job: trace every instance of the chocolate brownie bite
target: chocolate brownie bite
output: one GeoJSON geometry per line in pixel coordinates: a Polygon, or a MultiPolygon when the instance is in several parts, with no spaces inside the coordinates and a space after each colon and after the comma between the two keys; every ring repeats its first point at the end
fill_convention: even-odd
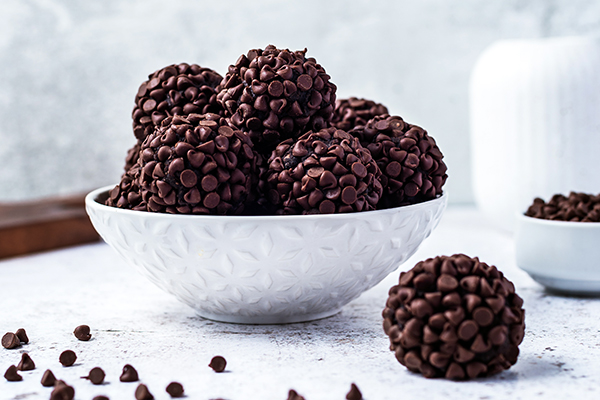
{"type": "Polygon", "coordinates": [[[523,340],[525,327],[523,301],[515,292],[514,286],[497,268],[462,254],[450,256],[440,256],[417,263],[413,269],[400,274],[399,284],[392,287],[383,313],[384,321],[383,327],[390,340],[392,350],[399,362],[413,372],[418,372],[429,378],[440,377],[456,380],[461,380],[492,375],[509,368],[516,363],[519,352],[518,346],[523,340]]]}
{"type": "Polygon", "coordinates": [[[132,170],[137,171],[132,174],[125,174],[124,180],[132,179],[130,187],[139,187],[139,197],[129,192],[125,198],[121,185],[111,191],[109,200],[118,207],[179,214],[241,214],[255,176],[256,154],[252,149],[252,143],[246,134],[227,125],[223,118],[216,114],[192,114],[186,117],[178,116],[165,118],[158,129],[147,137],[142,144],[140,158],[132,170]],[[135,202],[129,201],[131,196],[135,202]]]}
{"type": "Polygon", "coordinates": [[[221,86],[222,88],[217,97],[232,125],[242,130],[247,131],[259,151],[270,151],[280,142],[289,138],[296,138],[308,130],[317,131],[326,127],[334,114],[336,86],[330,82],[330,77],[315,59],[306,57],[306,50],[300,51],[281,50],[270,44],[264,50],[258,49],[251,50],[245,55],[240,56],[236,63],[230,66],[221,86]]]}
{"type": "Polygon", "coordinates": [[[340,213],[375,210],[383,189],[379,180],[381,173],[369,151],[362,147],[357,139],[344,131],[332,127],[315,132],[307,132],[296,141],[289,139],[279,144],[270,157],[266,180],[269,188],[268,198],[271,203],[277,205],[277,214],[317,214],[340,213]]]}
{"type": "Polygon", "coordinates": [[[442,188],[447,178],[447,167],[443,160],[443,155],[433,138],[423,129],[417,126],[406,123],[401,117],[384,115],[373,118],[364,126],[359,126],[348,132],[360,139],[361,144],[369,150],[382,172],[381,182],[384,188],[379,208],[390,208],[405,205],[418,203],[436,198],[443,193],[442,188]]]}
{"type": "Polygon", "coordinates": [[[198,114],[213,113],[222,114],[223,110],[217,101],[217,86],[222,82],[222,76],[210,68],[204,68],[196,64],[181,63],[170,65],[156,71],[148,76],[148,79],[141,84],[135,98],[135,105],[132,113],[133,129],[137,142],[128,152],[126,159],[125,171],[129,170],[135,163],[139,155],[141,142],[159,126],[163,120],[169,116],[179,115],[186,116],[193,113],[198,114]]]}
{"type": "Polygon", "coordinates": [[[367,99],[352,97],[345,99],[340,99],[336,100],[336,105],[332,121],[332,125],[339,129],[348,131],[358,126],[365,125],[367,122],[375,117],[389,114],[387,107],[383,105],[367,99]]]}

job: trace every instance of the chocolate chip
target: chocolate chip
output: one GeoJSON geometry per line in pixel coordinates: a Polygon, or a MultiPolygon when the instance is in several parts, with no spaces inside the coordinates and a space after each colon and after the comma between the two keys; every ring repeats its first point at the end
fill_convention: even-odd
{"type": "Polygon", "coordinates": [[[75,328],[74,332],[73,332],[76,338],[81,341],[88,341],[91,339],[90,328],[88,325],[80,325],[75,328]]]}
{"type": "Polygon", "coordinates": [[[99,367],[95,367],[90,370],[89,375],[81,378],[91,380],[89,381],[95,385],[103,384],[105,376],[105,372],[100,368],[99,367]]]}
{"type": "Polygon", "coordinates": [[[357,384],[352,383],[350,391],[346,394],[346,399],[349,400],[362,400],[362,394],[356,385],[357,384]]]}
{"type": "Polygon", "coordinates": [[[150,392],[145,384],[139,384],[137,388],[136,387],[135,396],[136,400],[152,400],[155,398],[154,397],[150,392]]]}
{"type": "MultiPolygon", "coordinates": [[[[340,99],[336,101],[336,105],[332,122],[336,128],[347,131],[361,125],[366,125],[367,122],[375,117],[388,114],[388,109],[382,105],[370,100],[352,97],[348,99],[340,99]]],[[[377,129],[382,130],[388,129],[389,124],[386,120],[378,121],[377,129]]]]}
{"type": "Polygon", "coordinates": [[[2,342],[2,346],[7,349],[12,349],[17,348],[21,346],[21,343],[19,339],[15,334],[11,332],[7,332],[7,333],[3,335],[1,342],[2,342]]]}
{"type": "Polygon", "coordinates": [[[22,376],[18,374],[17,369],[18,368],[13,365],[11,365],[6,371],[4,375],[5,379],[12,382],[21,381],[23,380],[22,376]]]}
{"type": "Polygon", "coordinates": [[[99,396],[95,396],[92,400],[110,400],[107,396],[101,395],[97,395],[99,396]]]}
{"type": "Polygon", "coordinates": [[[184,393],[184,391],[183,387],[180,383],[176,382],[170,382],[166,388],[166,392],[173,398],[176,398],[183,397],[184,393]]]}
{"type": "Polygon", "coordinates": [[[222,372],[225,370],[227,362],[226,361],[224,357],[220,356],[216,356],[212,358],[210,364],[209,362],[209,367],[210,367],[216,372],[222,372]]]}
{"type": "Polygon", "coordinates": [[[50,387],[55,385],[56,381],[55,375],[53,373],[50,369],[47,369],[44,373],[42,377],[41,382],[42,386],[46,387],[50,387]]]}
{"type": "Polygon", "coordinates": [[[60,354],[59,359],[60,363],[65,367],[67,367],[72,366],[75,362],[77,358],[77,357],[74,351],[70,350],[65,350],[60,354]]]}
{"type": "Polygon", "coordinates": [[[25,330],[26,329],[20,328],[15,333],[15,334],[20,341],[21,343],[25,343],[25,344],[29,343],[29,339],[25,330]]]}
{"type": "Polygon", "coordinates": [[[126,364],[123,368],[122,374],[121,374],[120,378],[119,378],[121,382],[134,382],[139,380],[138,374],[136,370],[132,365],[126,364]]]}
{"type": "Polygon", "coordinates": [[[287,400],[305,400],[305,398],[297,393],[295,390],[291,389],[290,389],[288,393],[288,397],[287,400]]]}
{"type": "Polygon", "coordinates": [[[23,353],[20,361],[18,365],[17,364],[17,369],[21,371],[27,371],[35,369],[35,364],[31,358],[28,354],[29,353],[23,353]]]}
{"type": "Polygon", "coordinates": [[[542,198],[536,198],[530,206],[524,215],[535,218],[576,222],[600,222],[600,195],[588,194],[581,192],[570,192],[568,196],[557,194],[553,195],[547,203],[542,198]]]}
{"type": "Polygon", "coordinates": [[[61,380],[57,380],[51,393],[50,400],[73,400],[75,395],[75,391],[73,387],[70,386],[61,380]]]}

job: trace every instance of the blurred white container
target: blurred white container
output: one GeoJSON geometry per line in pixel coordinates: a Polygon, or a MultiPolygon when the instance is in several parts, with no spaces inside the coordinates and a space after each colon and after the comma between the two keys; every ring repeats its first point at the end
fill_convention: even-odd
{"type": "Polygon", "coordinates": [[[513,231],[516,212],[524,212],[535,197],[547,198],[556,193],[566,193],[573,191],[600,193],[600,44],[596,39],[589,37],[565,37],[548,39],[499,41],[488,48],[479,59],[472,74],[470,86],[470,107],[474,192],[478,207],[500,226],[513,231]]]}

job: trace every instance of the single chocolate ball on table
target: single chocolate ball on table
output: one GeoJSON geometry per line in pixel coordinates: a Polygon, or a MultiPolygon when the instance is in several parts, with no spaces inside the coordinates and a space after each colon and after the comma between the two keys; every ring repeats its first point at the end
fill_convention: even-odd
{"type": "Polygon", "coordinates": [[[278,207],[277,214],[316,214],[341,213],[374,210],[383,191],[379,179],[381,172],[368,150],[362,147],[356,138],[343,131],[332,127],[315,132],[307,132],[296,141],[289,139],[278,145],[269,159],[269,168],[266,174],[269,201],[278,207]]]}
{"type": "Polygon", "coordinates": [[[442,188],[447,178],[447,168],[443,160],[443,155],[433,138],[423,129],[417,126],[406,123],[401,117],[384,115],[373,118],[366,125],[357,127],[349,132],[360,140],[361,144],[369,150],[382,172],[381,182],[384,188],[379,208],[388,208],[417,203],[433,199],[442,194],[442,188]]]}
{"type": "Polygon", "coordinates": [[[222,76],[213,70],[194,64],[181,63],[168,66],[158,70],[148,76],[148,80],[141,84],[135,98],[135,105],[132,113],[133,129],[137,142],[128,152],[126,159],[125,171],[132,167],[138,158],[141,143],[167,116],[211,113],[222,114],[223,110],[216,100],[217,93],[216,89],[222,80],[222,76]]]}
{"type": "Polygon", "coordinates": [[[515,292],[514,285],[496,268],[462,254],[450,256],[440,256],[420,262],[412,269],[400,274],[399,284],[391,288],[383,314],[384,320],[383,327],[390,340],[392,350],[399,362],[413,372],[418,372],[429,378],[438,377],[460,380],[493,375],[515,364],[519,353],[518,345],[522,342],[525,330],[523,301],[515,292]]]}
{"type": "Polygon", "coordinates": [[[340,99],[336,100],[336,105],[332,121],[332,125],[339,129],[348,131],[358,126],[364,125],[370,120],[377,116],[385,115],[389,114],[387,107],[383,105],[367,99],[352,97],[346,99],[340,99]]]}
{"type": "Polygon", "coordinates": [[[256,155],[252,148],[252,144],[246,133],[230,128],[218,114],[191,114],[187,117],[177,116],[167,118],[161,123],[161,127],[147,137],[142,144],[139,161],[134,168],[139,168],[137,179],[141,197],[135,196],[136,203],[131,203],[129,193],[126,198],[121,191],[121,185],[110,192],[110,199],[117,207],[139,209],[144,207],[148,211],[181,214],[237,214],[243,211],[244,203],[248,197],[255,174],[256,155]]]}
{"type": "Polygon", "coordinates": [[[300,51],[281,50],[269,44],[264,50],[258,49],[251,50],[245,55],[240,56],[235,65],[231,65],[223,81],[217,98],[225,110],[225,114],[233,126],[248,132],[259,151],[270,151],[280,142],[289,138],[295,138],[309,130],[316,131],[326,127],[334,113],[336,86],[330,82],[330,78],[321,65],[313,58],[305,58],[306,50],[300,51]]]}

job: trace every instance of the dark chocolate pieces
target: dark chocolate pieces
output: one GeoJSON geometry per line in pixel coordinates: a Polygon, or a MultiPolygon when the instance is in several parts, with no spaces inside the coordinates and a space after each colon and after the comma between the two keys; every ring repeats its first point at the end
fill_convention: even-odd
{"type": "Polygon", "coordinates": [[[17,369],[21,371],[27,371],[35,369],[35,364],[34,362],[28,354],[29,353],[23,353],[20,361],[18,365],[17,364],[17,369]]]}
{"type": "Polygon", "coordinates": [[[4,375],[4,376],[6,380],[11,382],[22,381],[23,379],[21,375],[19,375],[17,367],[13,365],[11,365],[6,371],[4,375]]]}
{"type": "Polygon", "coordinates": [[[138,374],[136,370],[132,365],[126,364],[123,368],[122,374],[121,374],[120,378],[119,378],[121,382],[135,382],[139,380],[139,378],[138,374]]]}
{"type": "Polygon", "coordinates": [[[314,133],[310,132],[303,135],[296,141],[290,139],[279,144],[269,159],[269,169],[266,174],[268,189],[267,196],[270,202],[276,206],[278,214],[321,214],[366,211],[375,209],[382,193],[382,187],[379,179],[381,172],[369,152],[361,146],[358,140],[346,132],[331,127],[314,133]]]}
{"type": "Polygon", "coordinates": [[[300,51],[281,50],[270,44],[264,50],[258,49],[251,50],[245,55],[240,56],[236,63],[230,67],[221,85],[222,89],[217,97],[232,125],[247,132],[259,150],[271,151],[277,143],[289,138],[295,138],[310,130],[317,131],[327,127],[327,123],[332,119],[335,103],[336,86],[330,82],[330,78],[321,65],[313,58],[306,58],[306,50],[300,51]]]}
{"type": "Polygon", "coordinates": [[[534,199],[533,203],[528,209],[525,215],[530,217],[542,219],[563,221],[580,222],[600,222],[600,194],[596,195],[577,192],[572,192],[567,196],[560,194],[556,194],[546,203],[543,199],[539,198],[534,199]]]}
{"type": "Polygon", "coordinates": [[[44,372],[41,381],[42,386],[46,387],[50,387],[54,386],[56,382],[56,378],[52,371],[48,369],[44,372]]]}
{"type": "Polygon", "coordinates": [[[76,338],[81,341],[89,341],[91,338],[90,327],[87,325],[80,325],[75,328],[74,332],[73,332],[76,338]]]}
{"type": "Polygon", "coordinates": [[[50,400],[73,400],[75,395],[75,391],[73,387],[67,384],[61,380],[56,380],[53,391],[51,393],[50,400]]]}
{"type": "Polygon", "coordinates": [[[362,394],[356,385],[357,384],[352,383],[350,391],[346,394],[346,399],[349,400],[362,400],[362,394]]]}
{"type": "Polygon", "coordinates": [[[17,348],[21,346],[21,342],[18,337],[14,333],[10,332],[6,332],[3,336],[1,340],[2,346],[7,349],[13,349],[17,348]]]}
{"type": "Polygon", "coordinates": [[[222,372],[225,370],[227,363],[224,357],[220,356],[216,356],[211,359],[209,366],[210,367],[216,372],[222,372]]]}
{"type": "Polygon", "coordinates": [[[170,382],[166,388],[166,392],[173,398],[177,398],[185,396],[184,395],[184,389],[182,385],[180,383],[176,382],[170,382]]]}
{"type": "Polygon", "coordinates": [[[88,379],[91,383],[95,385],[99,385],[103,383],[105,377],[105,373],[102,369],[98,367],[95,367],[90,370],[89,375],[81,378],[84,379],[88,379]]]}
{"type": "Polygon", "coordinates": [[[152,400],[155,398],[154,397],[151,393],[148,388],[145,384],[139,384],[137,388],[136,387],[135,396],[136,400],[152,400]]]}
{"type": "Polygon", "coordinates": [[[25,330],[26,329],[20,328],[15,332],[15,334],[20,341],[22,343],[27,344],[29,343],[29,339],[25,330]]]}
{"type": "Polygon", "coordinates": [[[516,362],[519,353],[518,346],[522,341],[525,327],[523,301],[515,292],[514,285],[495,268],[463,254],[458,254],[451,256],[442,256],[419,262],[413,269],[400,274],[399,285],[392,287],[383,313],[384,329],[390,340],[391,348],[399,362],[414,372],[419,372],[427,377],[445,377],[449,379],[459,380],[492,375],[508,368],[516,362]]]}
{"type": "Polygon", "coordinates": [[[66,350],[61,353],[59,357],[59,361],[64,367],[68,367],[73,365],[75,362],[77,358],[77,356],[74,351],[70,350],[66,350]]]}
{"type": "Polygon", "coordinates": [[[297,393],[295,390],[291,389],[290,389],[288,393],[288,397],[287,400],[305,400],[305,398],[297,393]]]}

